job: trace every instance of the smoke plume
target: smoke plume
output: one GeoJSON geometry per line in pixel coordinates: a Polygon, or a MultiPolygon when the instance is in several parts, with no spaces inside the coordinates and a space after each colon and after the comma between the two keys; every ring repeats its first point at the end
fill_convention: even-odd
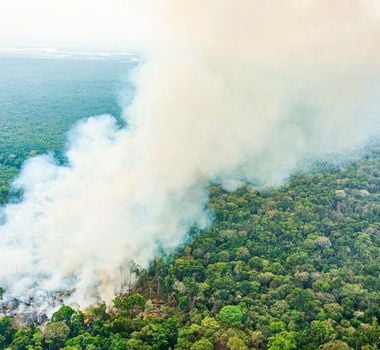
{"type": "Polygon", "coordinates": [[[4,224],[0,228],[0,285],[6,288],[7,296],[27,300],[31,297],[42,305],[53,292],[72,291],[67,302],[74,302],[83,307],[100,299],[110,300],[125,279],[123,272],[130,259],[145,267],[160,247],[169,250],[181,243],[191,225],[207,226],[208,217],[204,210],[208,198],[207,187],[212,180],[232,188],[245,180],[264,187],[281,184],[302,162],[321,158],[333,151],[346,151],[362,145],[371,138],[379,136],[380,88],[380,11],[375,1],[359,0],[232,0],[169,0],[150,4],[156,14],[157,36],[144,63],[137,68],[132,77],[136,90],[132,104],[124,108],[128,127],[120,129],[112,116],[105,115],[90,118],[74,127],[68,137],[66,166],[58,165],[53,156],[45,155],[28,160],[13,186],[23,190],[23,200],[3,207],[4,224]]]}

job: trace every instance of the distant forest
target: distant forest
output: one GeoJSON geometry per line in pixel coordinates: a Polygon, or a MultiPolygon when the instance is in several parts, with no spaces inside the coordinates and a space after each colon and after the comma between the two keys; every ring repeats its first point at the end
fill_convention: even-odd
{"type": "MultiPolygon", "coordinates": [[[[162,350],[166,349],[197,350],[228,349],[234,350],[255,349],[286,350],[296,349],[347,350],[374,350],[380,347],[380,148],[373,147],[362,160],[343,165],[319,164],[311,174],[299,174],[292,177],[288,183],[280,188],[261,190],[249,185],[230,193],[215,185],[210,187],[209,207],[214,216],[213,224],[203,231],[194,228],[189,234],[189,241],[172,254],[155,258],[148,269],[137,268],[138,282],[130,293],[115,297],[112,308],[103,304],[95,305],[82,312],[63,305],[43,326],[34,324],[24,325],[15,317],[7,316],[0,319],[0,348],[16,350],[66,349],[162,350]]],[[[1,174],[9,179],[15,172],[11,169],[1,174]]]]}
{"type": "Polygon", "coordinates": [[[125,58],[110,60],[94,60],[31,58],[0,55],[0,74],[2,81],[0,88],[0,100],[2,108],[0,110],[0,204],[5,203],[9,198],[9,185],[19,171],[25,159],[31,156],[51,152],[61,158],[67,132],[78,120],[89,116],[107,113],[114,115],[120,121],[121,109],[118,102],[118,93],[128,94],[132,95],[132,87],[124,82],[129,72],[137,64],[125,58]]]}

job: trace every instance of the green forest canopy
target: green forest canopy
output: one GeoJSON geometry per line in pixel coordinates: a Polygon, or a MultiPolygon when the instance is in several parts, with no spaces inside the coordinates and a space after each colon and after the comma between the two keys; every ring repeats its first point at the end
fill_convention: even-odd
{"type": "Polygon", "coordinates": [[[268,349],[272,350],[303,349],[347,349],[374,350],[380,347],[380,158],[380,152],[375,149],[361,161],[343,166],[320,164],[312,174],[297,174],[283,187],[262,191],[249,185],[230,193],[215,185],[211,187],[209,205],[214,217],[213,224],[204,231],[193,229],[187,243],[169,256],[155,258],[148,270],[140,269],[138,284],[130,294],[116,297],[112,309],[102,304],[96,305],[82,312],[63,305],[42,328],[33,324],[24,327],[9,315],[0,319],[0,348],[37,350],[35,349],[149,349],[153,350],[174,349],[204,350],[209,349],[268,349]]]}

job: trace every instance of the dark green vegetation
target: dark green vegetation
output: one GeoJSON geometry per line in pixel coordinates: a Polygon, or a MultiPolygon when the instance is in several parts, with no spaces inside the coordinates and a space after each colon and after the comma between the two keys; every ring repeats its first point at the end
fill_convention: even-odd
{"type": "Polygon", "coordinates": [[[130,295],[116,297],[113,308],[107,309],[104,304],[93,306],[82,313],[65,306],[60,309],[45,326],[20,326],[14,318],[6,317],[0,320],[0,346],[12,349],[85,349],[146,350],[183,349],[198,350],[229,349],[233,350],[254,349],[288,350],[295,349],[348,350],[372,350],[380,348],[380,153],[374,151],[363,160],[340,168],[321,164],[312,175],[296,175],[284,187],[261,192],[249,185],[230,194],[218,186],[210,187],[210,207],[215,216],[213,224],[204,232],[192,231],[188,242],[174,254],[167,257],[156,258],[148,270],[139,270],[139,283],[130,295]]]}
{"type": "Polygon", "coordinates": [[[0,205],[8,199],[9,184],[18,172],[24,160],[31,156],[49,151],[59,154],[64,144],[65,134],[78,119],[100,114],[109,113],[119,117],[120,111],[118,104],[117,91],[124,90],[128,96],[132,87],[124,86],[123,77],[128,70],[135,65],[127,59],[88,60],[68,59],[28,58],[21,56],[0,56],[0,156],[0,205]]]}

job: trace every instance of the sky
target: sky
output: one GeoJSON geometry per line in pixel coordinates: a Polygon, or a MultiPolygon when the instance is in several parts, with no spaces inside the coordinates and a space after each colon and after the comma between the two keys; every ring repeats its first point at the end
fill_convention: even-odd
{"type": "Polygon", "coordinates": [[[9,0],[0,0],[0,47],[104,47],[117,48],[126,46],[139,47],[152,40],[152,11],[144,0],[137,1],[133,0],[9,0]]]}
{"type": "MultiPolygon", "coordinates": [[[[76,47],[83,48],[109,48],[116,49],[126,47],[133,48],[148,47],[157,37],[157,32],[161,28],[157,13],[160,6],[171,3],[167,0],[0,0],[0,47],[55,47],[72,48],[76,47]]],[[[342,3],[359,3],[380,19],[380,2],[376,0],[349,0],[342,3]]],[[[174,2],[175,6],[191,10],[196,7],[192,0],[174,2]]],[[[214,0],[202,1],[202,10],[208,12],[215,2],[214,0]]],[[[265,1],[252,1],[251,5],[255,7],[265,3],[265,1]]],[[[305,5],[311,1],[306,0],[299,3],[305,5]]],[[[281,6],[281,0],[277,4],[281,6]]]]}

